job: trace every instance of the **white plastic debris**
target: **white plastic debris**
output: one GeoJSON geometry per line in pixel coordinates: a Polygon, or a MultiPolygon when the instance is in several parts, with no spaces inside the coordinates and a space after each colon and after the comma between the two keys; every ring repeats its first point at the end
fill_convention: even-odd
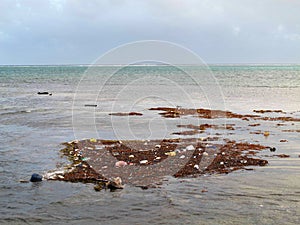
{"type": "Polygon", "coordinates": [[[204,157],[205,156],[208,156],[209,154],[207,152],[203,152],[204,157]]]}
{"type": "Polygon", "coordinates": [[[148,160],[142,160],[141,159],[140,164],[144,164],[148,163],[148,160]]]}
{"type": "Polygon", "coordinates": [[[199,165],[194,165],[194,168],[198,170],[199,170],[199,165]]]}
{"type": "Polygon", "coordinates": [[[134,158],[134,155],[129,155],[129,158],[134,158]]]}
{"type": "Polygon", "coordinates": [[[183,155],[179,157],[181,158],[179,159],[184,159],[185,157],[185,155],[183,155]]]}
{"type": "Polygon", "coordinates": [[[155,148],[161,148],[161,145],[155,145],[155,148]]]}
{"type": "Polygon", "coordinates": [[[190,151],[195,150],[195,147],[192,145],[190,145],[186,147],[186,150],[190,151]]]}
{"type": "Polygon", "coordinates": [[[127,162],[123,161],[117,161],[115,164],[116,167],[120,167],[128,165],[127,164],[127,162]]]}
{"type": "Polygon", "coordinates": [[[224,162],[220,162],[220,165],[224,165],[224,162]]]}

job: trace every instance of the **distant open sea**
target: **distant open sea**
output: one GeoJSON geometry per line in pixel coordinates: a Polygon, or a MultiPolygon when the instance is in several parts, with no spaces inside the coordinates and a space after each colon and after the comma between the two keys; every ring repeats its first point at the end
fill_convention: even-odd
{"type": "MultiPolygon", "coordinates": [[[[29,180],[32,172],[43,174],[57,167],[66,160],[60,157],[61,143],[77,139],[95,137],[105,139],[137,139],[174,138],[179,137],[171,134],[176,128],[175,120],[162,119],[158,114],[156,118],[149,112],[150,107],[169,106],[206,108],[227,110],[238,113],[251,114],[256,109],[264,109],[283,110],[300,119],[300,65],[212,65],[205,69],[195,66],[183,66],[183,70],[169,66],[97,66],[75,65],[73,66],[0,66],[0,224],[167,224],[300,224],[300,132],[282,132],[271,123],[262,124],[263,129],[271,131],[270,137],[250,135],[246,131],[234,135],[234,139],[240,141],[257,142],[270,146],[276,146],[277,150],[276,154],[289,154],[290,158],[268,158],[270,164],[265,167],[258,167],[251,171],[237,171],[227,175],[214,175],[182,179],[168,178],[160,188],[144,190],[129,186],[119,192],[111,192],[107,191],[95,192],[92,184],[71,183],[46,181],[39,183],[20,183],[19,180],[29,180]],[[134,119],[130,120],[131,131],[123,130],[124,118],[113,118],[107,114],[111,112],[137,111],[144,114],[144,119],[134,119]],[[53,96],[45,95],[37,95],[39,91],[51,92],[53,96]],[[166,123],[167,130],[159,128],[161,123],[166,123]],[[97,107],[83,107],[87,104],[97,104],[97,107]],[[187,75],[192,74],[197,77],[197,82],[187,75]],[[201,189],[208,189],[207,193],[202,193],[201,189]],[[285,138],[288,142],[278,142],[285,138]],[[147,121],[154,122],[149,125],[147,121]]],[[[300,130],[299,122],[285,124],[284,129],[300,130]]]]}

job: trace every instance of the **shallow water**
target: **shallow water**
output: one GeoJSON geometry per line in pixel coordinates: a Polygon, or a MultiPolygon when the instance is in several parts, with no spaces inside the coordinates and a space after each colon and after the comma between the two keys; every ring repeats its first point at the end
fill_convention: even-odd
{"type": "MultiPolygon", "coordinates": [[[[198,122],[193,118],[183,118],[179,120],[165,119],[156,113],[146,110],[151,107],[180,105],[189,107],[196,103],[198,107],[209,107],[214,99],[219,93],[213,95],[216,88],[221,87],[221,94],[225,97],[217,102],[220,107],[239,113],[252,113],[252,109],[281,109],[288,112],[292,112],[294,117],[299,117],[300,103],[300,66],[213,66],[212,71],[220,85],[209,83],[213,80],[204,81],[200,86],[187,79],[174,68],[162,67],[131,67],[119,70],[99,92],[103,79],[98,75],[111,75],[114,67],[100,67],[89,71],[95,83],[87,83],[99,91],[96,101],[98,108],[80,107],[95,101],[89,94],[95,95],[88,90],[74,97],[78,85],[87,68],[80,66],[49,66],[9,67],[0,67],[0,135],[1,141],[0,152],[0,220],[1,224],[70,224],[143,224],[147,223],[160,224],[298,224],[300,216],[300,165],[299,132],[281,132],[286,129],[300,130],[299,122],[285,122],[283,127],[276,126],[276,122],[261,122],[260,130],[270,130],[270,135],[267,139],[262,135],[249,135],[247,123],[231,120],[225,122],[234,123],[241,128],[233,135],[223,134],[227,138],[264,144],[277,147],[276,154],[288,154],[291,158],[267,158],[269,165],[265,167],[255,167],[253,171],[239,171],[226,175],[214,175],[196,178],[180,179],[168,177],[160,188],[144,190],[128,186],[124,190],[117,192],[102,191],[96,193],[91,184],[70,183],[47,181],[40,183],[20,183],[19,180],[29,179],[31,174],[35,172],[42,174],[59,166],[66,159],[60,158],[59,150],[63,147],[59,144],[80,137],[94,137],[94,129],[101,139],[134,137],[138,139],[162,137],[177,137],[170,134],[179,123],[198,122]],[[112,111],[139,111],[145,115],[141,118],[130,118],[129,122],[124,118],[112,117],[107,114],[112,111]],[[175,89],[166,82],[167,78],[176,80],[180,85],[175,89]],[[74,117],[81,120],[76,124],[81,129],[73,130],[72,113],[74,117]],[[42,96],[35,94],[39,91],[51,91],[53,96],[42,96]],[[122,124],[128,126],[132,131],[131,135],[122,131],[122,124]],[[194,98],[186,102],[184,95],[191,94],[194,98]],[[208,99],[205,91],[209,86],[212,91],[208,99]],[[148,87],[145,97],[137,95],[148,87]],[[92,130],[90,125],[91,121],[95,123],[92,130]],[[288,139],[282,144],[279,139],[288,139]],[[134,81],[139,77],[138,83],[129,83],[134,81]],[[180,89],[188,90],[181,94],[180,89]],[[156,78],[151,80],[153,73],[156,78]],[[89,115],[96,119],[90,120],[89,115]]],[[[186,69],[196,74],[198,68],[190,67],[186,69]]],[[[269,151],[263,151],[261,155],[272,155],[269,151]]]]}

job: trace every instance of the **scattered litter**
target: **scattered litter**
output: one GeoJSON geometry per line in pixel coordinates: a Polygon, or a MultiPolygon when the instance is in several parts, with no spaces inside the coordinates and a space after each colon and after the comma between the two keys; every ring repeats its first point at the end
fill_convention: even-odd
{"type": "Polygon", "coordinates": [[[270,135],[270,132],[268,131],[266,131],[262,134],[266,137],[270,135]]]}
{"type": "Polygon", "coordinates": [[[91,137],[90,142],[96,142],[98,141],[94,138],[92,138],[91,137]]]}
{"type": "Polygon", "coordinates": [[[207,152],[203,152],[204,157],[205,156],[208,156],[209,154],[207,152]]]}
{"type": "Polygon", "coordinates": [[[172,152],[166,152],[165,155],[172,156],[176,156],[176,152],[174,151],[172,152]]]}
{"type": "Polygon", "coordinates": [[[190,151],[195,150],[195,147],[192,145],[190,145],[186,147],[186,150],[190,151]]]}
{"type": "Polygon", "coordinates": [[[185,157],[185,155],[183,155],[179,157],[181,158],[179,159],[184,159],[185,157]]]}
{"type": "Polygon", "coordinates": [[[142,160],[141,159],[140,164],[144,164],[148,163],[148,160],[142,160]]]}
{"type": "Polygon", "coordinates": [[[197,165],[194,165],[194,167],[195,169],[199,170],[199,165],[195,164],[197,165]]]}
{"type": "Polygon", "coordinates": [[[127,164],[127,162],[123,161],[117,161],[115,164],[116,167],[120,167],[128,165],[127,164]]]}
{"type": "Polygon", "coordinates": [[[129,158],[134,158],[134,155],[129,155],[129,158]]]}
{"type": "Polygon", "coordinates": [[[161,148],[161,145],[155,145],[155,148],[161,148]]]}

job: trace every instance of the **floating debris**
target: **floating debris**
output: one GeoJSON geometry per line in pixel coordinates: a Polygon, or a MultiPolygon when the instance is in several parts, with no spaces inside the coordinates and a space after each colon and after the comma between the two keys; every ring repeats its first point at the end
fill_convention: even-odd
{"type": "Polygon", "coordinates": [[[128,165],[128,163],[124,161],[119,161],[115,163],[115,166],[118,167],[122,167],[128,165]]]}
{"type": "Polygon", "coordinates": [[[144,113],[132,112],[127,112],[129,113],[125,112],[127,113],[117,112],[119,113],[110,113],[107,115],[114,116],[142,116],[143,114],[144,113]]]}
{"type": "Polygon", "coordinates": [[[165,155],[172,156],[176,156],[176,152],[174,151],[172,152],[166,152],[165,155]]]}
{"type": "Polygon", "coordinates": [[[195,147],[192,145],[190,145],[186,147],[186,150],[191,151],[195,150],[195,147]]]}
{"type": "Polygon", "coordinates": [[[142,160],[141,159],[140,164],[147,164],[148,162],[148,160],[142,160]]]}
{"type": "Polygon", "coordinates": [[[48,92],[37,92],[38,95],[47,95],[52,96],[52,93],[48,92]]]}
{"type": "Polygon", "coordinates": [[[86,104],[83,106],[88,107],[97,107],[97,104],[86,104]]]}

